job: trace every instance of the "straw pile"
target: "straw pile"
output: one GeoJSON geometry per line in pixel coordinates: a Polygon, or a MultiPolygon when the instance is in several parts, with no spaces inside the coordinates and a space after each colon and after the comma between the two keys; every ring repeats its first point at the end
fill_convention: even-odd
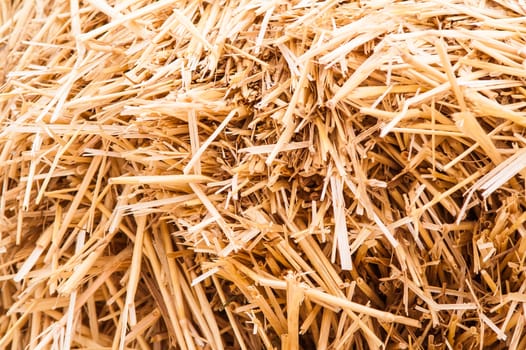
{"type": "Polygon", "coordinates": [[[526,2],[512,0],[348,1],[178,0],[0,0],[0,348],[21,349],[381,349],[439,349],[526,348],[525,210],[526,150],[526,2]]]}

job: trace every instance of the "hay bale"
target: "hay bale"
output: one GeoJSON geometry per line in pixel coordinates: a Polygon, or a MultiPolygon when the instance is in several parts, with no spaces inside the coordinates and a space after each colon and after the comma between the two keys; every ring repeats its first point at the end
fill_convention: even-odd
{"type": "Polygon", "coordinates": [[[45,1],[15,0],[0,2],[0,348],[163,349],[301,349],[394,348],[425,349],[525,348],[525,178],[526,172],[525,5],[523,1],[299,1],[55,0],[45,1]]]}

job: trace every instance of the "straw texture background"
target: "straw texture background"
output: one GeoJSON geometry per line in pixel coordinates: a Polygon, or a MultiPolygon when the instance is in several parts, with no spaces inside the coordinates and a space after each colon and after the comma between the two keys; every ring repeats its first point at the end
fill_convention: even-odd
{"type": "Polygon", "coordinates": [[[526,150],[526,3],[521,0],[352,1],[210,0],[1,0],[0,15],[0,349],[437,349],[526,348],[525,210],[526,150]]]}

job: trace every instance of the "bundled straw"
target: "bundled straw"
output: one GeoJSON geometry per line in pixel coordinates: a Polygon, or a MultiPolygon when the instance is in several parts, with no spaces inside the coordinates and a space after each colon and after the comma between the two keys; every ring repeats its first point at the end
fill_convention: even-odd
{"type": "Polygon", "coordinates": [[[525,317],[526,199],[526,2],[506,0],[354,1],[173,0],[0,0],[0,348],[21,349],[377,349],[386,348],[439,349],[526,348],[525,317]]]}

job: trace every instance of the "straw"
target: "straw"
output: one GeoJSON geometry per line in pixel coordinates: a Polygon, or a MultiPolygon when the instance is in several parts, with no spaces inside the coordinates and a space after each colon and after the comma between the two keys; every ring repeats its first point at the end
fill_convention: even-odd
{"type": "Polygon", "coordinates": [[[218,1],[132,0],[43,1],[15,0],[0,2],[0,348],[21,349],[73,348],[86,349],[364,349],[525,348],[526,283],[523,268],[526,252],[526,174],[525,1],[515,1],[274,1],[232,0],[218,1]]]}

